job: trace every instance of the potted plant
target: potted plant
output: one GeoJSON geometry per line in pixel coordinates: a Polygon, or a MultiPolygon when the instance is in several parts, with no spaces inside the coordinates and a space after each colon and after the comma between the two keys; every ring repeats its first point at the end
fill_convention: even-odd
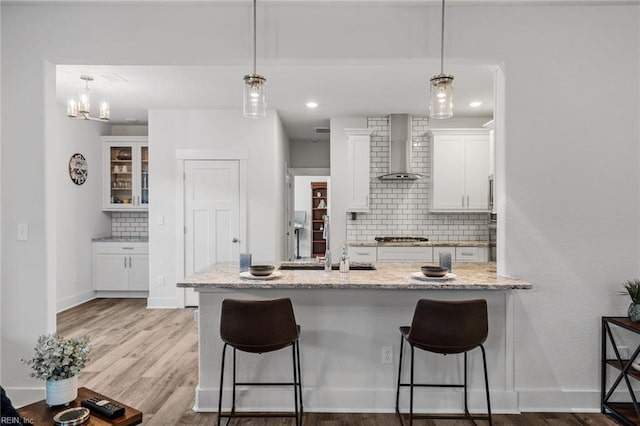
{"type": "Polygon", "coordinates": [[[634,322],[640,322],[640,279],[627,280],[623,285],[626,290],[632,301],[629,307],[628,312],[628,317],[634,322]]]}
{"type": "Polygon", "coordinates": [[[34,358],[21,361],[32,367],[33,371],[30,376],[46,381],[45,395],[47,406],[66,405],[77,398],[77,376],[88,360],[88,355],[90,348],[88,337],[82,337],[66,339],[56,334],[39,336],[35,349],[34,358]]]}

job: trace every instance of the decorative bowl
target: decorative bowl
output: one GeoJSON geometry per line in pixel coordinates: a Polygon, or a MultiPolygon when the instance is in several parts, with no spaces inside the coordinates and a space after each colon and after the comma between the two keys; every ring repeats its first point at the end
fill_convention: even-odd
{"type": "Polygon", "coordinates": [[[251,265],[249,268],[249,272],[254,276],[269,276],[274,271],[275,267],[274,265],[251,265]]]}
{"type": "Polygon", "coordinates": [[[424,275],[428,277],[443,277],[448,273],[448,269],[437,266],[423,266],[422,265],[421,270],[424,275]]]}

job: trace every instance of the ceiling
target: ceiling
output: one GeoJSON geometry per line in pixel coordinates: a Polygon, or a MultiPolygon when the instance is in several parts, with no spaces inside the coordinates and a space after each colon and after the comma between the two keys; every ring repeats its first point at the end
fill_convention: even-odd
{"type": "MultiPolygon", "coordinates": [[[[439,62],[412,62],[396,64],[362,64],[259,66],[257,71],[267,78],[267,104],[269,109],[277,109],[290,140],[328,140],[328,135],[317,135],[314,127],[328,127],[330,116],[384,116],[390,113],[407,113],[426,116],[428,111],[428,79],[439,72],[439,62]],[[313,100],[320,105],[312,110],[304,105],[313,100]]],[[[64,105],[69,94],[77,94],[85,83],[78,77],[83,74],[92,75],[95,80],[90,85],[94,107],[100,97],[106,97],[111,102],[111,123],[116,124],[147,124],[148,109],[185,108],[237,109],[241,114],[243,83],[242,78],[248,71],[247,67],[239,66],[124,66],[58,65],[56,79],[58,104],[64,105]]],[[[445,72],[455,76],[454,112],[456,117],[493,116],[493,66],[451,66],[447,65],[445,72]],[[480,108],[470,108],[469,103],[476,100],[484,102],[480,108]]]]}

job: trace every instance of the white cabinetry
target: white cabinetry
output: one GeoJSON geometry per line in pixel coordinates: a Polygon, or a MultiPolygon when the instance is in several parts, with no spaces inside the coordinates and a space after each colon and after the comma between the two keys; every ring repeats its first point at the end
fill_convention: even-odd
{"type": "Polygon", "coordinates": [[[348,155],[348,180],[346,183],[347,190],[349,197],[346,212],[369,212],[370,172],[370,143],[371,129],[344,129],[347,135],[348,155]]]}
{"type": "Polygon", "coordinates": [[[488,211],[489,183],[489,135],[487,129],[433,129],[432,201],[431,210],[436,211],[474,211],[479,212],[488,211]]]}
{"type": "Polygon", "coordinates": [[[375,262],[377,259],[376,247],[356,247],[352,246],[348,248],[348,254],[351,261],[356,262],[375,262]]]}
{"type": "Polygon", "coordinates": [[[465,246],[451,247],[448,246],[444,247],[433,247],[433,259],[438,262],[440,253],[450,253],[452,261],[459,262],[483,262],[488,261],[488,254],[487,247],[483,246],[465,246]]]}
{"type": "Polygon", "coordinates": [[[148,291],[149,277],[148,243],[133,242],[129,243],[111,242],[94,242],[94,290],[99,291],[148,291]]]}
{"type": "Polygon", "coordinates": [[[406,261],[420,261],[429,262],[433,261],[433,247],[418,247],[413,246],[409,247],[377,247],[377,261],[383,262],[387,261],[391,262],[406,261]]]}
{"type": "Polygon", "coordinates": [[[103,210],[110,211],[125,211],[148,210],[149,195],[148,158],[148,137],[115,136],[101,138],[103,145],[103,210]]]}

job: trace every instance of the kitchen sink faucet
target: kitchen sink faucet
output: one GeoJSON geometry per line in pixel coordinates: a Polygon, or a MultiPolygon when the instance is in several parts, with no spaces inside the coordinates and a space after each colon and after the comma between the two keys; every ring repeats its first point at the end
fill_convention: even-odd
{"type": "Polygon", "coordinates": [[[323,239],[325,239],[325,257],[324,262],[325,268],[325,272],[331,272],[332,265],[330,249],[330,244],[329,240],[330,236],[329,223],[329,215],[324,215],[324,220],[323,239]]]}

